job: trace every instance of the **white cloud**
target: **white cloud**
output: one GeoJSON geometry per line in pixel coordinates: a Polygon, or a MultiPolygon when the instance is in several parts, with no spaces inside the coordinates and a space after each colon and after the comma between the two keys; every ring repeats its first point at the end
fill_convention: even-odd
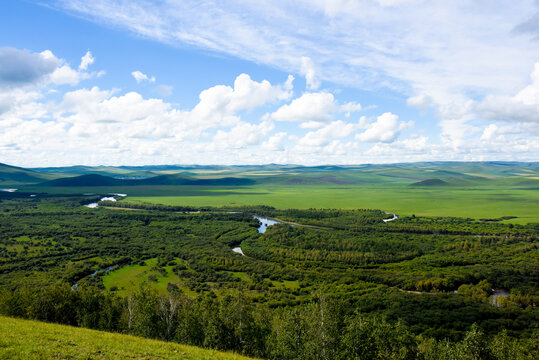
{"type": "Polygon", "coordinates": [[[315,90],[319,88],[320,84],[320,80],[316,78],[316,74],[315,67],[313,62],[310,58],[306,57],[301,57],[301,66],[300,71],[303,76],[305,76],[307,88],[311,90],[315,90]]]}
{"type": "Polygon", "coordinates": [[[481,137],[481,140],[491,140],[496,134],[498,130],[498,126],[494,124],[491,124],[485,128],[481,137]]]}
{"type": "Polygon", "coordinates": [[[134,71],[131,73],[137,83],[141,83],[143,81],[147,81],[153,83],[156,81],[155,77],[150,77],[140,71],[136,70],[138,71],[134,71]]]}
{"type": "MultiPolygon", "coordinates": [[[[95,87],[66,92],[61,102],[47,100],[45,94],[17,89],[11,90],[7,98],[5,92],[0,93],[0,105],[7,101],[9,108],[0,112],[0,153],[5,161],[14,160],[43,165],[74,163],[98,164],[103,163],[168,163],[177,161],[204,162],[204,156],[228,161],[250,155],[246,153],[237,154],[236,150],[260,145],[264,139],[275,127],[266,115],[258,125],[243,121],[237,112],[253,109],[291,96],[291,78],[281,85],[271,85],[268,81],[255,82],[248,75],[242,74],[236,80],[233,87],[219,85],[200,92],[200,103],[190,110],[181,110],[161,99],[148,99],[135,92],[120,93],[118,89],[106,90],[95,87]],[[203,142],[200,138],[206,138],[215,131],[210,142],[203,142]],[[229,156],[223,157],[224,149],[233,151],[229,156]]],[[[265,146],[278,147],[278,138],[283,134],[277,134],[265,146]]],[[[255,158],[261,155],[251,154],[255,158]]]]}
{"type": "Polygon", "coordinates": [[[45,51],[41,53],[33,53],[27,50],[21,50],[13,48],[4,47],[0,49],[0,88],[5,87],[13,87],[38,84],[41,82],[46,82],[47,77],[51,75],[58,67],[59,61],[50,51],[45,51]]]}
{"type": "Polygon", "coordinates": [[[433,100],[430,96],[423,94],[407,98],[407,105],[415,107],[421,111],[425,111],[427,107],[433,106],[434,105],[434,101],[433,100]]]}
{"type": "Polygon", "coordinates": [[[95,60],[92,55],[90,51],[86,51],[88,52],[81,58],[81,61],[79,67],[79,71],[83,71],[87,70],[89,65],[93,64],[95,60]]]}
{"type": "MultiPolygon", "coordinates": [[[[27,50],[22,50],[11,48],[0,48],[0,87],[26,87],[30,86],[44,87],[50,85],[62,85],[67,84],[72,85],[76,85],[81,81],[89,78],[93,76],[99,76],[103,73],[88,73],[84,71],[73,70],[65,60],[57,58],[50,50],[46,50],[40,53],[32,53],[27,50]]],[[[85,61],[89,61],[87,54],[91,58],[89,51],[82,59],[81,66],[85,61]]]]}
{"type": "Polygon", "coordinates": [[[516,135],[521,137],[523,135],[530,132],[538,132],[539,128],[539,124],[534,125],[530,124],[527,126],[523,126],[519,124],[501,125],[493,124],[489,124],[484,130],[479,140],[490,142],[495,141],[504,141],[508,139],[507,135],[516,135]]]}
{"type": "Polygon", "coordinates": [[[300,97],[293,100],[290,104],[286,104],[280,107],[278,110],[271,114],[271,117],[275,120],[279,121],[302,122],[314,121],[317,122],[325,122],[331,120],[333,117],[331,113],[336,109],[337,104],[332,93],[322,92],[316,93],[305,93],[300,97]]]}
{"type": "Polygon", "coordinates": [[[273,86],[269,81],[265,80],[258,82],[251,80],[250,76],[246,74],[241,74],[236,79],[233,87],[222,85],[218,85],[203,91],[199,96],[200,101],[191,112],[192,116],[197,119],[199,125],[207,126],[218,125],[224,125],[228,126],[233,125],[239,121],[237,113],[243,110],[251,110],[266,104],[290,98],[292,95],[292,85],[293,77],[289,76],[286,82],[282,85],[273,86]]]}
{"type": "Polygon", "coordinates": [[[356,112],[358,112],[362,110],[362,106],[359,103],[355,102],[349,102],[340,106],[340,111],[345,113],[346,118],[347,117],[350,117],[351,113],[356,112]]]}
{"type": "Polygon", "coordinates": [[[69,65],[66,64],[56,69],[50,76],[50,80],[53,84],[60,85],[68,84],[73,86],[78,84],[82,80],[90,78],[91,76],[90,74],[72,69],[69,65]]]}
{"type": "Polygon", "coordinates": [[[244,148],[251,145],[259,145],[261,142],[270,131],[274,129],[274,126],[272,122],[266,120],[257,125],[244,122],[239,123],[228,131],[219,130],[213,139],[213,146],[217,149],[225,149],[229,148],[238,149],[244,148]]]}
{"type": "Polygon", "coordinates": [[[378,115],[376,122],[366,125],[367,130],[364,132],[356,136],[357,140],[368,142],[391,142],[395,140],[403,130],[410,128],[413,124],[413,122],[404,122],[398,121],[398,116],[389,112],[387,112],[379,116],[378,115]]]}
{"type": "Polygon", "coordinates": [[[262,148],[269,151],[280,151],[284,150],[284,145],[283,141],[285,140],[287,136],[287,132],[280,132],[273,135],[266,141],[262,143],[262,148]]]}
{"type": "Polygon", "coordinates": [[[515,96],[508,96],[490,95],[476,105],[475,112],[482,118],[500,121],[527,122],[539,122],[539,62],[535,64],[534,69],[531,75],[531,83],[518,92],[515,96]]]}
{"type": "Polygon", "coordinates": [[[324,122],[316,121],[305,121],[307,122],[302,122],[299,126],[300,128],[305,129],[315,129],[323,127],[325,124],[324,122]]]}
{"type": "Polygon", "coordinates": [[[315,131],[308,132],[305,136],[298,141],[298,145],[304,147],[317,147],[324,146],[328,144],[333,140],[347,137],[356,129],[356,125],[344,122],[344,121],[339,120],[328,124],[328,125],[315,131]]]}

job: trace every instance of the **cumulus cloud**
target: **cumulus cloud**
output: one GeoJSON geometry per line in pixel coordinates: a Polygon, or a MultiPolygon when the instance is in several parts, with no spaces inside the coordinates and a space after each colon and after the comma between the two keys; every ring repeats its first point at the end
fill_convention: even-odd
{"type": "Polygon", "coordinates": [[[272,119],[277,121],[298,122],[302,123],[299,127],[306,128],[317,128],[323,126],[324,123],[332,120],[335,113],[340,112],[344,113],[348,118],[352,112],[356,112],[361,110],[361,104],[354,102],[349,102],[342,105],[339,105],[333,94],[326,92],[307,92],[298,98],[294,99],[290,104],[286,104],[282,106],[270,115],[272,119]]]}
{"type": "MultiPolygon", "coordinates": [[[[120,93],[118,89],[101,89],[97,86],[65,92],[61,102],[43,101],[43,94],[39,92],[32,93],[19,89],[11,90],[12,94],[8,100],[16,99],[15,105],[0,113],[0,152],[7,160],[17,156],[50,163],[51,159],[88,163],[103,162],[122,162],[122,156],[148,164],[162,158],[161,162],[169,162],[174,159],[193,162],[194,156],[211,153],[218,158],[223,155],[222,150],[236,150],[255,145],[259,146],[275,126],[267,115],[258,123],[254,124],[242,120],[238,112],[251,109],[291,97],[291,77],[281,84],[273,85],[267,81],[255,82],[245,73],[237,77],[233,87],[220,85],[201,91],[199,103],[191,109],[181,110],[161,99],[145,98],[137,92],[120,93]],[[45,160],[37,155],[38,151],[49,154],[50,160],[45,160]],[[211,136],[211,142],[203,142],[207,136],[211,136]]],[[[271,138],[266,146],[279,147],[277,138],[271,138]]],[[[5,91],[0,95],[0,104],[3,108],[5,91]]]]}
{"type": "Polygon", "coordinates": [[[150,77],[140,71],[136,70],[138,71],[134,71],[131,73],[137,83],[142,83],[140,82],[147,81],[153,83],[156,81],[155,77],[150,77]]]}
{"type": "Polygon", "coordinates": [[[243,110],[251,110],[266,104],[288,99],[292,96],[292,85],[293,77],[289,76],[284,84],[272,86],[269,81],[265,80],[258,82],[252,80],[248,74],[241,74],[235,80],[234,87],[223,85],[218,85],[202,91],[199,97],[200,101],[191,112],[191,115],[198,120],[201,125],[232,125],[239,121],[237,113],[243,110]]]}
{"type": "Polygon", "coordinates": [[[77,71],[71,68],[69,65],[66,64],[56,69],[50,76],[51,83],[58,85],[71,85],[73,86],[78,84],[82,80],[90,78],[92,75],[88,73],[84,72],[77,71]]]}
{"type": "Polygon", "coordinates": [[[17,87],[29,85],[36,86],[44,86],[52,84],[57,85],[76,85],[82,80],[87,79],[93,76],[101,76],[103,72],[91,74],[84,71],[93,60],[89,51],[82,58],[81,65],[85,65],[77,71],[70,67],[65,60],[57,58],[50,50],[46,50],[40,53],[33,53],[27,50],[22,50],[11,48],[0,48],[0,87],[17,87]]]}
{"type": "Polygon", "coordinates": [[[284,141],[287,137],[287,133],[285,132],[280,132],[273,135],[266,141],[262,143],[262,148],[269,151],[280,151],[284,150],[284,141]]]}
{"type": "Polygon", "coordinates": [[[531,126],[525,127],[518,125],[505,125],[489,124],[484,130],[480,138],[480,140],[489,142],[494,140],[499,141],[504,141],[507,135],[520,135],[524,132],[535,131],[539,130],[539,126],[531,126]]]}
{"type": "Polygon", "coordinates": [[[93,64],[95,60],[92,55],[90,51],[88,50],[86,54],[81,58],[81,61],[79,65],[79,71],[83,71],[87,70],[89,65],[93,64]]]}
{"type": "Polygon", "coordinates": [[[45,51],[41,53],[33,53],[27,50],[21,50],[13,48],[5,47],[0,49],[0,86],[17,86],[33,84],[43,81],[57,69],[59,61],[50,51],[45,51]]]}
{"type": "Polygon", "coordinates": [[[356,135],[356,138],[361,141],[368,142],[391,142],[395,140],[403,130],[413,127],[413,122],[406,122],[398,121],[398,116],[389,112],[387,112],[377,117],[376,121],[370,124],[366,125],[366,131],[360,134],[356,135]]]}
{"type": "Polygon", "coordinates": [[[286,104],[282,106],[275,112],[270,115],[275,120],[279,121],[302,122],[310,121],[325,122],[331,120],[332,118],[331,112],[333,112],[337,105],[333,95],[331,93],[323,92],[316,93],[305,93],[300,97],[293,100],[290,104],[286,104]]]}

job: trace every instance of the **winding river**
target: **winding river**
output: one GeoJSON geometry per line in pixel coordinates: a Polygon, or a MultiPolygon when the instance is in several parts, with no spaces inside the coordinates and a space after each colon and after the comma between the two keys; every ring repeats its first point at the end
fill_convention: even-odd
{"type": "MultiPolygon", "coordinates": [[[[114,195],[114,196],[105,197],[101,198],[100,201],[111,201],[115,202],[118,200],[114,197],[115,196],[126,197],[128,195],[126,194],[111,194],[114,195]]],[[[98,202],[93,202],[95,203],[91,203],[83,206],[90,208],[97,208],[98,206],[98,202]]]]}
{"type": "MultiPolygon", "coordinates": [[[[265,233],[268,227],[279,223],[279,221],[274,220],[258,216],[252,216],[256,219],[259,220],[261,224],[258,229],[259,234],[260,233],[265,233]]],[[[245,255],[242,250],[241,247],[235,247],[231,249],[233,250],[232,251],[239,254],[243,256],[245,256],[245,255]]]]}
{"type": "Polygon", "coordinates": [[[384,222],[387,222],[392,221],[398,219],[398,216],[394,213],[388,213],[386,214],[391,214],[394,216],[391,218],[387,219],[383,219],[384,222]]]}
{"type": "Polygon", "coordinates": [[[258,232],[261,233],[265,233],[268,227],[279,223],[279,221],[277,221],[262,217],[258,216],[253,216],[253,217],[261,222],[261,226],[258,228],[258,232]]]}

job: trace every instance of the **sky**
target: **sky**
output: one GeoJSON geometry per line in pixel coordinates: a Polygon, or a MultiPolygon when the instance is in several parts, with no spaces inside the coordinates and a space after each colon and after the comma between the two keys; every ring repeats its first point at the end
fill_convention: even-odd
{"type": "Polygon", "coordinates": [[[250,1],[100,0],[0,1],[0,162],[18,166],[33,167],[78,165],[223,164],[351,164],[432,161],[539,161],[539,1],[471,0],[264,0],[250,1]]]}

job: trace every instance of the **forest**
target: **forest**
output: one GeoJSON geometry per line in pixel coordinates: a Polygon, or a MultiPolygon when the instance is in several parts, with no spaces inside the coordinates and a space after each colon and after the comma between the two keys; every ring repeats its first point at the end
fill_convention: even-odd
{"type": "Polygon", "coordinates": [[[202,208],[134,203],[128,201],[100,202],[97,209],[82,206],[100,199],[100,195],[85,196],[41,195],[30,198],[5,195],[0,202],[0,314],[136,335],[273,359],[416,359],[532,359],[538,356],[539,274],[538,224],[508,224],[494,219],[406,216],[385,223],[393,214],[368,209],[277,209],[268,206],[206,207],[202,208]],[[280,221],[260,234],[260,223],[253,214],[280,221]],[[231,250],[240,246],[245,256],[231,250]]]}

